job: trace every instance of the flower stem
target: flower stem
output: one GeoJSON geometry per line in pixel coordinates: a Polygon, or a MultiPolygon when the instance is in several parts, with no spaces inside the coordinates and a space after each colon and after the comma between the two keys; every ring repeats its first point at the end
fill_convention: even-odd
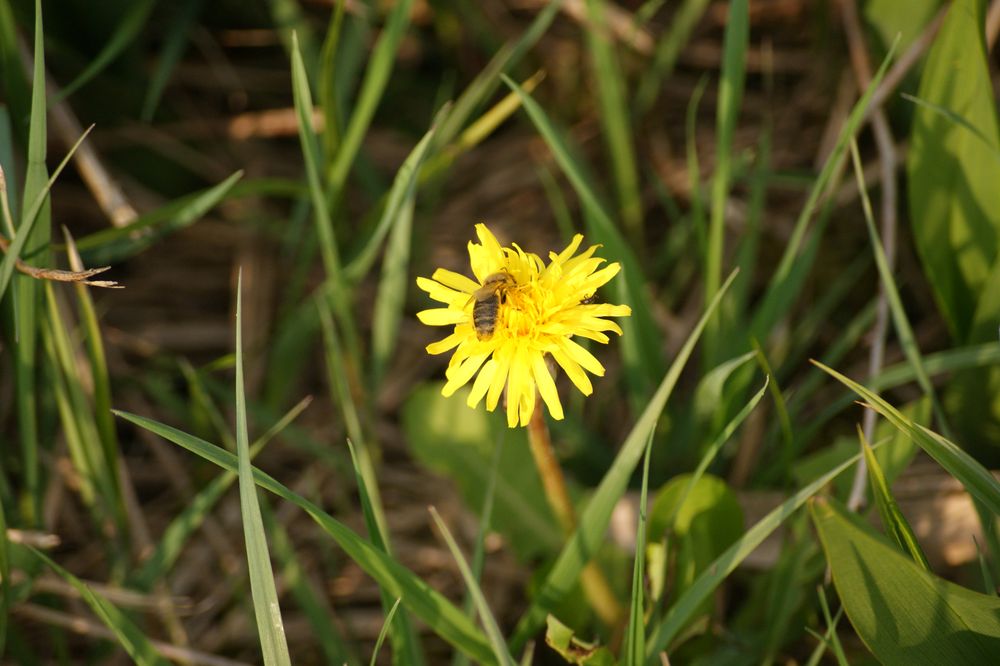
{"type": "MultiPolygon", "coordinates": [[[[547,500],[557,519],[566,538],[570,538],[577,527],[575,511],[567,490],[565,479],[554,452],[542,408],[540,404],[535,408],[527,428],[531,451],[542,481],[547,500]]],[[[581,574],[581,585],[588,601],[596,613],[604,623],[613,628],[617,628],[625,614],[601,570],[593,560],[586,564],[581,574]]]]}

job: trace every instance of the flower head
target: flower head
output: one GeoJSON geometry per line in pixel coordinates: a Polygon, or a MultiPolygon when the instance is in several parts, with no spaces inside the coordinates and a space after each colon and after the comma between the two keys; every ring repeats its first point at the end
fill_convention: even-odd
{"type": "Polygon", "coordinates": [[[578,234],[561,253],[550,252],[547,266],[536,254],[524,252],[519,246],[503,247],[483,223],[475,226],[479,243],[469,242],[468,249],[474,279],[443,269],[436,270],[431,279],[417,277],[417,285],[444,306],[416,313],[423,324],[455,327],[449,336],[427,346],[428,353],[439,354],[455,349],[446,372],[447,381],[442,391],[446,398],[475,377],[467,403],[474,408],[485,398],[487,410],[494,411],[505,388],[508,426],[527,425],[535,407],[537,390],[554,419],[563,419],[563,409],[545,356],[549,355],[583,394],[590,395],[593,389],[587,372],[603,377],[605,367],[588,351],[572,339],[575,335],[607,344],[607,330],[621,335],[620,326],[604,317],[630,316],[629,306],[591,302],[596,291],[618,273],[621,266],[593,256],[599,245],[576,254],[584,238],[578,234]]]}

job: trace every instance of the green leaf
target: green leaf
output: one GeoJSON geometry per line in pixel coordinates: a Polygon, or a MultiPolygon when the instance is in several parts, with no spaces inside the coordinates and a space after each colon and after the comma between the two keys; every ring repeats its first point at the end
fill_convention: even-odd
{"type": "Polygon", "coordinates": [[[814,360],[815,365],[835,378],[860,396],[866,403],[889,421],[898,429],[904,432],[953,476],[960,481],[971,494],[996,515],[1000,515],[1000,484],[991,473],[967,453],[951,441],[912,421],[875,393],[834,370],[814,360]]]}
{"type": "Polygon", "coordinates": [[[650,432],[645,449],[636,534],[636,550],[634,559],[629,618],[627,632],[623,666],[642,666],[645,654],[645,631],[644,570],[646,547],[647,500],[649,469],[654,430],[650,432]]]}
{"type": "MultiPolygon", "coordinates": [[[[324,511],[314,503],[300,496],[255,467],[252,471],[256,484],[302,509],[367,573],[391,595],[402,598],[402,603],[442,639],[468,654],[477,663],[493,664],[492,651],[487,640],[463,613],[444,597],[410,571],[324,511]]],[[[141,416],[116,410],[115,414],[180,446],[228,471],[237,471],[237,457],[221,448],[177,429],[141,416]]]]}
{"type": "Polygon", "coordinates": [[[951,664],[992,664],[1000,652],[1000,598],[977,593],[941,579],[926,571],[872,532],[844,508],[829,500],[818,499],[810,504],[810,511],[822,543],[834,582],[852,625],[873,654],[884,664],[905,664],[909,666],[951,664]]]}
{"type": "Polygon", "coordinates": [[[548,615],[546,620],[547,626],[545,639],[547,644],[569,663],[581,666],[612,666],[616,663],[611,652],[605,647],[583,641],[574,636],[572,629],[561,622],[552,615],[548,615]]]}
{"type": "Polygon", "coordinates": [[[892,494],[885,476],[879,463],[870,445],[864,436],[863,430],[858,425],[858,433],[867,465],[869,480],[872,489],[872,493],[876,501],[883,525],[902,550],[909,553],[911,558],[925,570],[930,571],[930,566],[908,522],[901,512],[892,494]]]}
{"type": "Polygon", "coordinates": [[[978,296],[989,287],[987,279],[997,257],[1000,240],[1000,186],[1000,168],[994,155],[1000,147],[1000,134],[988,66],[984,30],[984,0],[955,0],[927,57],[918,96],[930,104],[944,108],[961,117],[978,130],[980,137],[923,104],[916,109],[907,164],[909,200],[914,239],[936,300],[956,341],[971,341],[969,335],[978,296]]]}
{"type": "Polygon", "coordinates": [[[235,353],[236,357],[236,430],[241,513],[247,553],[250,580],[255,613],[265,666],[290,666],[290,660],[267,543],[267,539],[251,468],[243,373],[242,322],[241,310],[242,276],[240,271],[237,288],[235,353]]]}

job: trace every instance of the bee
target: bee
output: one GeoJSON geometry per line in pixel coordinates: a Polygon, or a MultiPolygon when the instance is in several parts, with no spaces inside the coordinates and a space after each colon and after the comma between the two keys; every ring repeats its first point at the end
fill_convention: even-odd
{"type": "Polygon", "coordinates": [[[492,273],[484,279],[480,288],[474,292],[470,300],[475,302],[473,308],[473,325],[479,340],[487,340],[492,336],[496,326],[497,316],[500,304],[505,303],[506,291],[516,285],[515,278],[505,271],[492,273]]]}

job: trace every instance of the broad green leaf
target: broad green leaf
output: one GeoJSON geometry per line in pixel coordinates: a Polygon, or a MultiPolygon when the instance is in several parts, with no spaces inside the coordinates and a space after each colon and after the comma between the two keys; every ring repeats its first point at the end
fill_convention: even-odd
{"type": "Polygon", "coordinates": [[[595,643],[585,642],[574,636],[572,629],[561,622],[554,615],[548,615],[546,620],[547,626],[545,638],[546,643],[570,664],[581,666],[612,666],[616,663],[613,655],[606,647],[600,646],[595,643]]]}
{"type": "Polygon", "coordinates": [[[242,323],[241,309],[242,277],[240,272],[237,286],[235,355],[236,359],[235,397],[236,407],[236,430],[240,503],[251,587],[258,632],[265,666],[287,666],[291,664],[268,548],[266,535],[251,467],[243,372],[242,323]]]}
{"type": "Polygon", "coordinates": [[[536,467],[524,464],[531,456],[524,430],[507,431],[506,427],[494,427],[497,421],[482,409],[472,410],[464,403],[470,389],[464,388],[448,399],[440,394],[441,384],[435,383],[417,387],[402,406],[402,423],[413,456],[423,465],[452,479],[457,485],[467,505],[477,511],[483,501],[483,489],[488,486],[496,447],[500,446],[494,504],[493,529],[505,536],[515,553],[526,559],[555,552],[560,545],[559,528],[550,510],[536,467]]]}
{"type": "MultiPolygon", "coordinates": [[[[324,511],[314,503],[293,492],[259,469],[253,468],[253,473],[256,484],[302,509],[367,573],[393,596],[402,598],[402,604],[409,609],[442,639],[468,654],[476,663],[493,664],[493,657],[489,642],[464,614],[443,596],[403,566],[324,511]]],[[[238,466],[236,455],[177,429],[144,417],[116,410],[115,414],[186,449],[226,470],[236,471],[238,466]]]]}
{"type": "Polygon", "coordinates": [[[857,633],[881,663],[913,666],[951,664],[993,664],[1000,651],[1000,598],[977,593],[944,580],[923,569],[861,523],[858,518],[831,500],[818,499],[810,504],[810,511],[820,537],[840,598],[857,633]]]}
{"type": "Polygon", "coordinates": [[[936,299],[955,340],[969,341],[969,335],[978,296],[988,286],[987,279],[996,259],[1000,234],[1000,186],[1000,167],[994,155],[1000,146],[1000,134],[987,61],[984,28],[985,0],[954,0],[927,58],[917,97],[944,108],[967,120],[988,143],[948,118],[923,105],[916,107],[907,164],[909,204],[914,239],[936,299]]]}

